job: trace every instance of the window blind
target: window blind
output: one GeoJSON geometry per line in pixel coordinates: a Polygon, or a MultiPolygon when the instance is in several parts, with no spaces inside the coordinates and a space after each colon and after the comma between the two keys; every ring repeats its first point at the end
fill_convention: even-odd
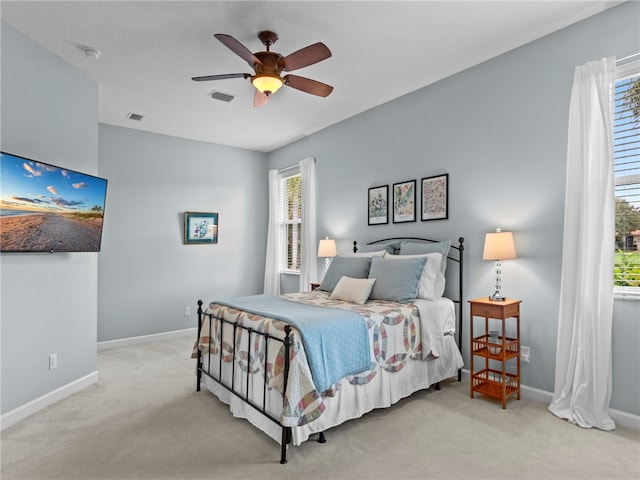
{"type": "Polygon", "coordinates": [[[295,174],[281,179],[279,188],[281,229],[280,231],[281,239],[280,245],[283,249],[281,257],[284,263],[281,268],[286,271],[300,271],[301,243],[302,203],[301,174],[295,174]]]}
{"type": "Polygon", "coordinates": [[[640,76],[636,70],[634,75],[619,79],[616,83],[614,94],[614,167],[616,206],[616,247],[619,251],[616,255],[616,262],[614,276],[616,286],[629,287],[640,287],[640,216],[640,76]]]}

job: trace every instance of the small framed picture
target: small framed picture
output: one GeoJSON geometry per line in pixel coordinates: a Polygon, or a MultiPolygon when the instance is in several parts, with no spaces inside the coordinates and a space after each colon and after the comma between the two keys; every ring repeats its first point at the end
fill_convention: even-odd
{"type": "Polygon", "coordinates": [[[421,221],[444,219],[448,219],[448,174],[422,178],[421,199],[421,221]]]}
{"type": "Polygon", "coordinates": [[[412,180],[393,184],[393,223],[413,222],[416,221],[416,210],[415,206],[416,202],[416,180],[412,180]]]}
{"type": "Polygon", "coordinates": [[[388,224],[388,185],[373,187],[368,189],[368,225],[373,225],[388,224]]]}
{"type": "Polygon", "coordinates": [[[218,213],[184,212],[184,244],[218,244],[218,213]]]}

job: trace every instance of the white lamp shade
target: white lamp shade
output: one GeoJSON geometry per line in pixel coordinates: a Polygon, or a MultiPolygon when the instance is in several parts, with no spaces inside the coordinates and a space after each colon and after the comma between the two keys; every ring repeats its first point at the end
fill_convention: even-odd
{"type": "Polygon", "coordinates": [[[485,239],[483,255],[483,260],[508,260],[517,258],[512,232],[497,232],[493,233],[487,233],[485,239]]]}
{"type": "Polygon", "coordinates": [[[336,243],[334,239],[329,239],[328,237],[320,240],[319,244],[318,253],[318,257],[335,257],[337,254],[336,243]]]}

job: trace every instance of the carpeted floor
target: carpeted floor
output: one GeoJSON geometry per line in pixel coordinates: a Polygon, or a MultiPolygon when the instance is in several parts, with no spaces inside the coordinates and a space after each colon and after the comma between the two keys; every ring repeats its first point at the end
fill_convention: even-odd
{"type": "Polygon", "coordinates": [[[195,392],[194,360],[189,358],[194,339],[186,337],[172,340],[100,351],[98,355],[99,382],[1,432],[2,480],[79,479],[142,479],[165,480],[208,479],[434,479],[456,478],[491,479],[640,479],[640,432],[621,428],[611,432],[581,429],[547,413],[546,405],[526,400],[510,400],[505,411],[491,399],[469,398],[468,383],[446,382],[441,391],[430,390],[417,393],[388,409],[376,411],[328,431],[326,445],[310,441],[288,450],[289,464],[279,465],[279,445],[244,420],[233,418],[227,407],[207,391],[195,392]]]}

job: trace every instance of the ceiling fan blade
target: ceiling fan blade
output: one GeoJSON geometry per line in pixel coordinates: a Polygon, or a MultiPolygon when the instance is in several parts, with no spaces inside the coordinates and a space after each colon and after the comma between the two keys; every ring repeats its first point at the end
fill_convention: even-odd
{"type": "Polygon", "coordinates": [[[204,76],[192,77],[192,80],[197,81],[204,81],[217,80],[237,78],[247,78],[251,77],[251,74],[245,73],[234,73],[232,74],[223,74],[204,76]]]}
{"type": "Polygon", "coordinates": [[[232,36],[224,34],[215,34],[214,36],[228,48],[246,61],[252,68],[256,65],[261,65],[262,63],[257,57],[242,44],[232,36]]]}
{"type": "Polygon", "coordinates": [[[291,71],[305,67],[314,64],[331,57],[331,51],[322,42],[318,42],[292,53],[285,57],[279,62],[284,71],[291,71]]]}
{"type": "Polygon", "coordinates": [[[295,75],[286,75],[283,79],[288,86],[304,92],[323,97],[327,97],[333,90],[333,87],[318,81],[295,75]]]}
{"type": "Polygon", "coordinates": [[[254,107],[259,107],[263,106],[267,104],[269,99],[269,96],[268,96],[256,89],[255,92],[253,104],[254,107]]]}

